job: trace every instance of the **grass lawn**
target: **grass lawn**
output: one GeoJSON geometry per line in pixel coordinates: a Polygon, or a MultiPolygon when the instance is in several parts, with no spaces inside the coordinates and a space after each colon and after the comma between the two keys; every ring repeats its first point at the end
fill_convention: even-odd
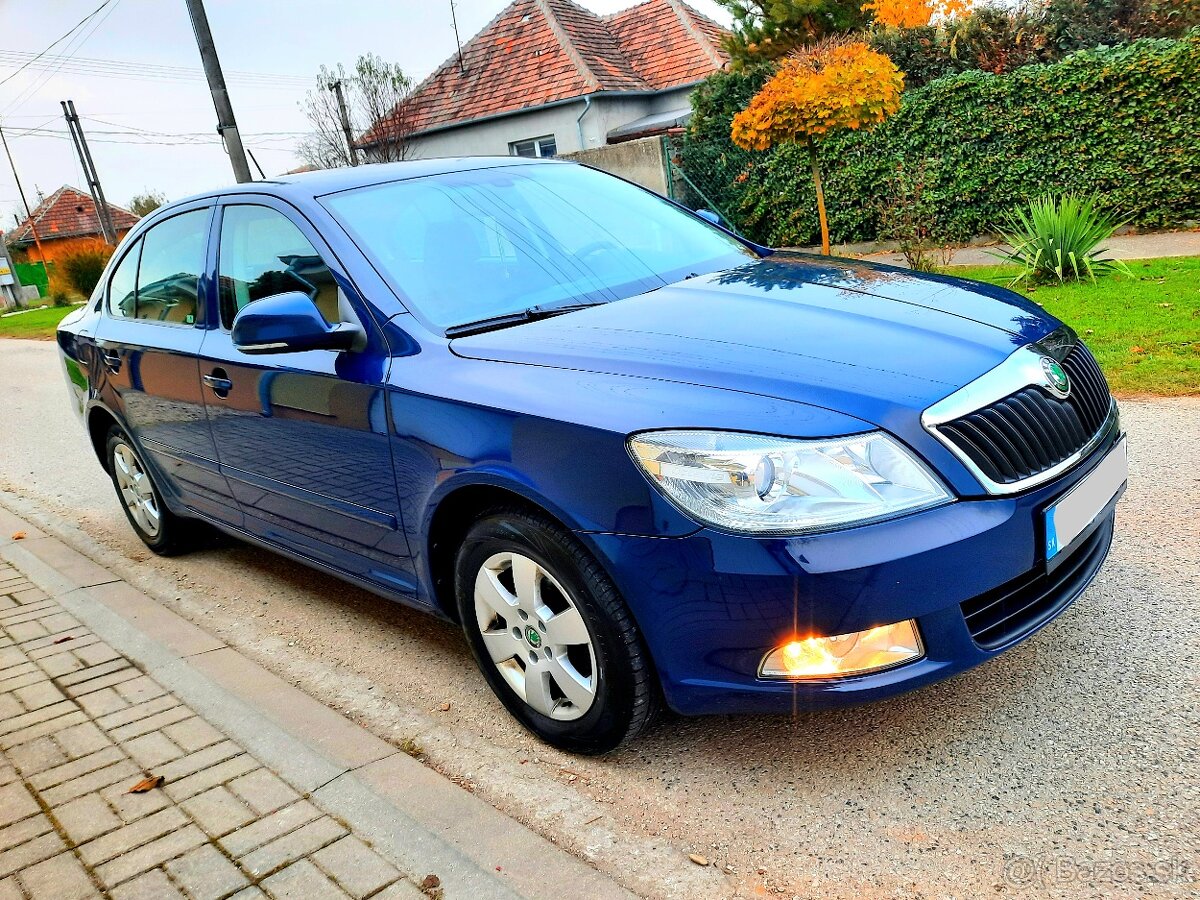
{"type": "Polygon", "coordinates": [[[53,340],[59,320],[78,307],[72,306],[65,307],[50,307],[8,316],[0,317],[0,337],[6,337],[53,340]]]}
{"type": "MultiPolygon", "coordinates": [[[[1073,327],[1089,345],[1105,372],[1114,392],[1120,395],[1200,395],[1200,257],[1177,257],[1128,263],[1134,277],[1116,276],[1066,286],[1044,285],[1016,289],[1073,327]]],[[[986,281],[1006,286],[1017,270],[1009,265],[974,267],[948,267],[946,273],[986,281]]]]}

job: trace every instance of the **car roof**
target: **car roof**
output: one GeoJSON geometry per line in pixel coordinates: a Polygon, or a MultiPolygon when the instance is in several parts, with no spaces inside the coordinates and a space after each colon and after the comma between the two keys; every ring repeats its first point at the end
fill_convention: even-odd
{"type": "Polygon", "coordinates": [[[431,159],[372,164],[291,174],[230,186],[193,195],[167,205],[172,207],[200,199],[243,193],[265,193],[287,198],[303,200],[366,186],[465,171],[505,166],[562,164],[566,161],[505,156],[485,157],[481,156],[431,159]]]}

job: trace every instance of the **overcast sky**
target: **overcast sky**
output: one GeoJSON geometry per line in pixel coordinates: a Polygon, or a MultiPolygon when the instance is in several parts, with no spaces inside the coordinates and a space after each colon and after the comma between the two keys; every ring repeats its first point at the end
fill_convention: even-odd
{"type": "MultiPolygon", "coordinates": [[[[0,87],[0,119],[31,207],[39,189],[48,195],[66,182],[86,190],[58,102],[72,99],[84,127],[107,199],[122,206],[143,189],[160,190],[171,200],[233,181],[230,164],[215,136],[215,117],[183,0],[112,0],[78,31],[0,87]]],[[[208,15],[242,136],[269,177],[299,165],[292,148],[308,127],[298,105],[322,63],[351,65],[360,53],[370,51],[399,64],[414,79],[424,78],[455,50],[449,0],[273,0],[206,0],[208,15]]],[[[7,78],[32,55],[43,50],[101,5],[102,0],[0,0],[0,79],[7,78]]],[[[458,23],[464,43],[506,6],[509,0],[456,0],[458,23]]],[[[7,160],[0,158],[0,213],[5,231],[13,226],[13,212],[23,212],[7,160]]],[[[633,5],[631,0],[581,0],[582,5],[602,14],[633,5]]],[[[729,18],[712,0],[693,0],[692,6],[724,23],[729,18]]]]}

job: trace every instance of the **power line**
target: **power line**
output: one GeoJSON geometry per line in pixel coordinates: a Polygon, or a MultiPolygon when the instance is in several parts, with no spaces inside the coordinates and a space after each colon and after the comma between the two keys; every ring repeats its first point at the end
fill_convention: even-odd
{"type": "MultiPolygon", "coordinates": [[[[144,135],[156,137],[212,137],[214,133],[210,131],[198,132],[172,132],[156,131],[129,126],[125,127],[86,116],[80,116],[85,120],[114,126],[113,129],[90,129],[88,134],[102,134],[135,136],[144,135]]],[[[253,136],[302,136],[310,134],[310,131],[269,131],[249,133],[253,136]]],[[[66,133],[56,129],[47,128],[43,125],[25,129],[14,136],[32,133],[66,133]]]]}
{"type": "MultiPolygon", "coordinates": [[[[177,73],[140,72],[135,70],[99,70],[84,66],[74,66],[67,63],[50,67],[34,66],[32,70],[51,76],[60,73],[71,75],[85,75],[90,78],[123,80],[139,82],[168,82],[180,84],[203,83],[203,76],[196,77],[189,74],[177,73]]],[[[313,85],[307,82],[289,82],[251,78],[244,76],[231,76],[229,82],[245,87],[251,87],[260,89],[295,92],[307,89],[313,85]]],[[[7,63],[0,60],[0,68],[5,67],[7,63]]]]}
{"type": "MultiPolygon", "coordinates": [[[[118,6],[121,0],[106,0],[106,2],[92,14],[93,16],[106,6],[108,7],[104,14],[72,38],[66,49],[64,60],[83,46],[91,36],[118,6]]],[[[37,94],[58,71],[62,64],[61,62],[52,69],[46,70],[41,78],[35,78],[32,83],[11,102],[5,108],[6,112],[18,108],[31,97],[37,94]]]]}
{"type": "Polygon", "coordinates": [[[3,85],[20,73],[24,68],[44,56],[49,50],[69,37],[77,30],[115,0],[104,0],[101,5],[86,16],[60,37],[47,46],[31,60],[3,79],[0,79],[0,85],[3,85]]]}
{"type": "MultiPolygon", "coordinates": [[[[56,61],[68,62],[73,65],[85,66],[97,70],[131,71],[203,77],[203,71],[199,68],[164,64],[148,63],[136,60],[126,60],[72,56],[49,56],[44,64],[56,61]]],[[[308,76],[238,70],[229,70],[228,75],[275,81],[284,81],[307,85],[311,84],[312,80],[308,76]]],[[[0,50],[0,60],[4,60],[6,65],[11,65],[33,55],[22,51],[0,50]]]]}
{"type": "MultiPolygon", "coordinates": [[[[92,143],[106,143],[136,146],[189,146],[219,145],[223,143],[218,136],[208,133],[176,136],[168,135],[156,136],[125,132],[102,131],[96,130],[90,134],[109,134],[122,135],[133,140],[110,137],[88,137],[92,143]],[[165,140],[161,137],[183,137],[179,140],[165,140]]],[[[282,141],[293,141],[297,138],[309,136],[313,132],[281,132],[279,133],[263,133],[248,136],[258,138],[249,142],[252,146],[268,149],[270,143],[282,141]]],[[[65,131],[45,128],[41,129],[29,129],[13,135],[13,137],[33,137],[68,140],[70,135],[65,131]]]]}

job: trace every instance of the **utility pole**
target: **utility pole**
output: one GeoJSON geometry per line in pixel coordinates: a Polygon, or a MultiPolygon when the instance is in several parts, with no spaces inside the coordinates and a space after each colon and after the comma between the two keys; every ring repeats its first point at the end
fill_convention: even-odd
{"type": "Polygon", "coordinates": [[[218,119],[218,132],[224,140],[237,182],[242,183],[253,181],[228,94],[202,0],[185,0],[191,19],[198,48],[218,119]]]}
{"type": "Polygon", "coordinates": [[[86,139],[72,100],[59,101],[70,132],[94,203],[100,228],[106,242],[114,247],[117,242],[117,235],[111,216],[86,139]]]}
{"type": "Polygon", "coordinates": [[[353,133],[344,96],[341,78],[331,82],[330,88],[336,95],[340,119],[347,146],[347,150],[351,166],[358,166],[358,160],[353,138],[353,133]]]}
{"type": "Polygon", "coordinates": [[[39,257],[44,269],[48,272],[48,263],[41,246],[37,228],[15,167],[12,156],[2,129],[0,127],[0,143],[2,143],[11,168],[18,191],[29,222],[31,231],[39,257]]]}

